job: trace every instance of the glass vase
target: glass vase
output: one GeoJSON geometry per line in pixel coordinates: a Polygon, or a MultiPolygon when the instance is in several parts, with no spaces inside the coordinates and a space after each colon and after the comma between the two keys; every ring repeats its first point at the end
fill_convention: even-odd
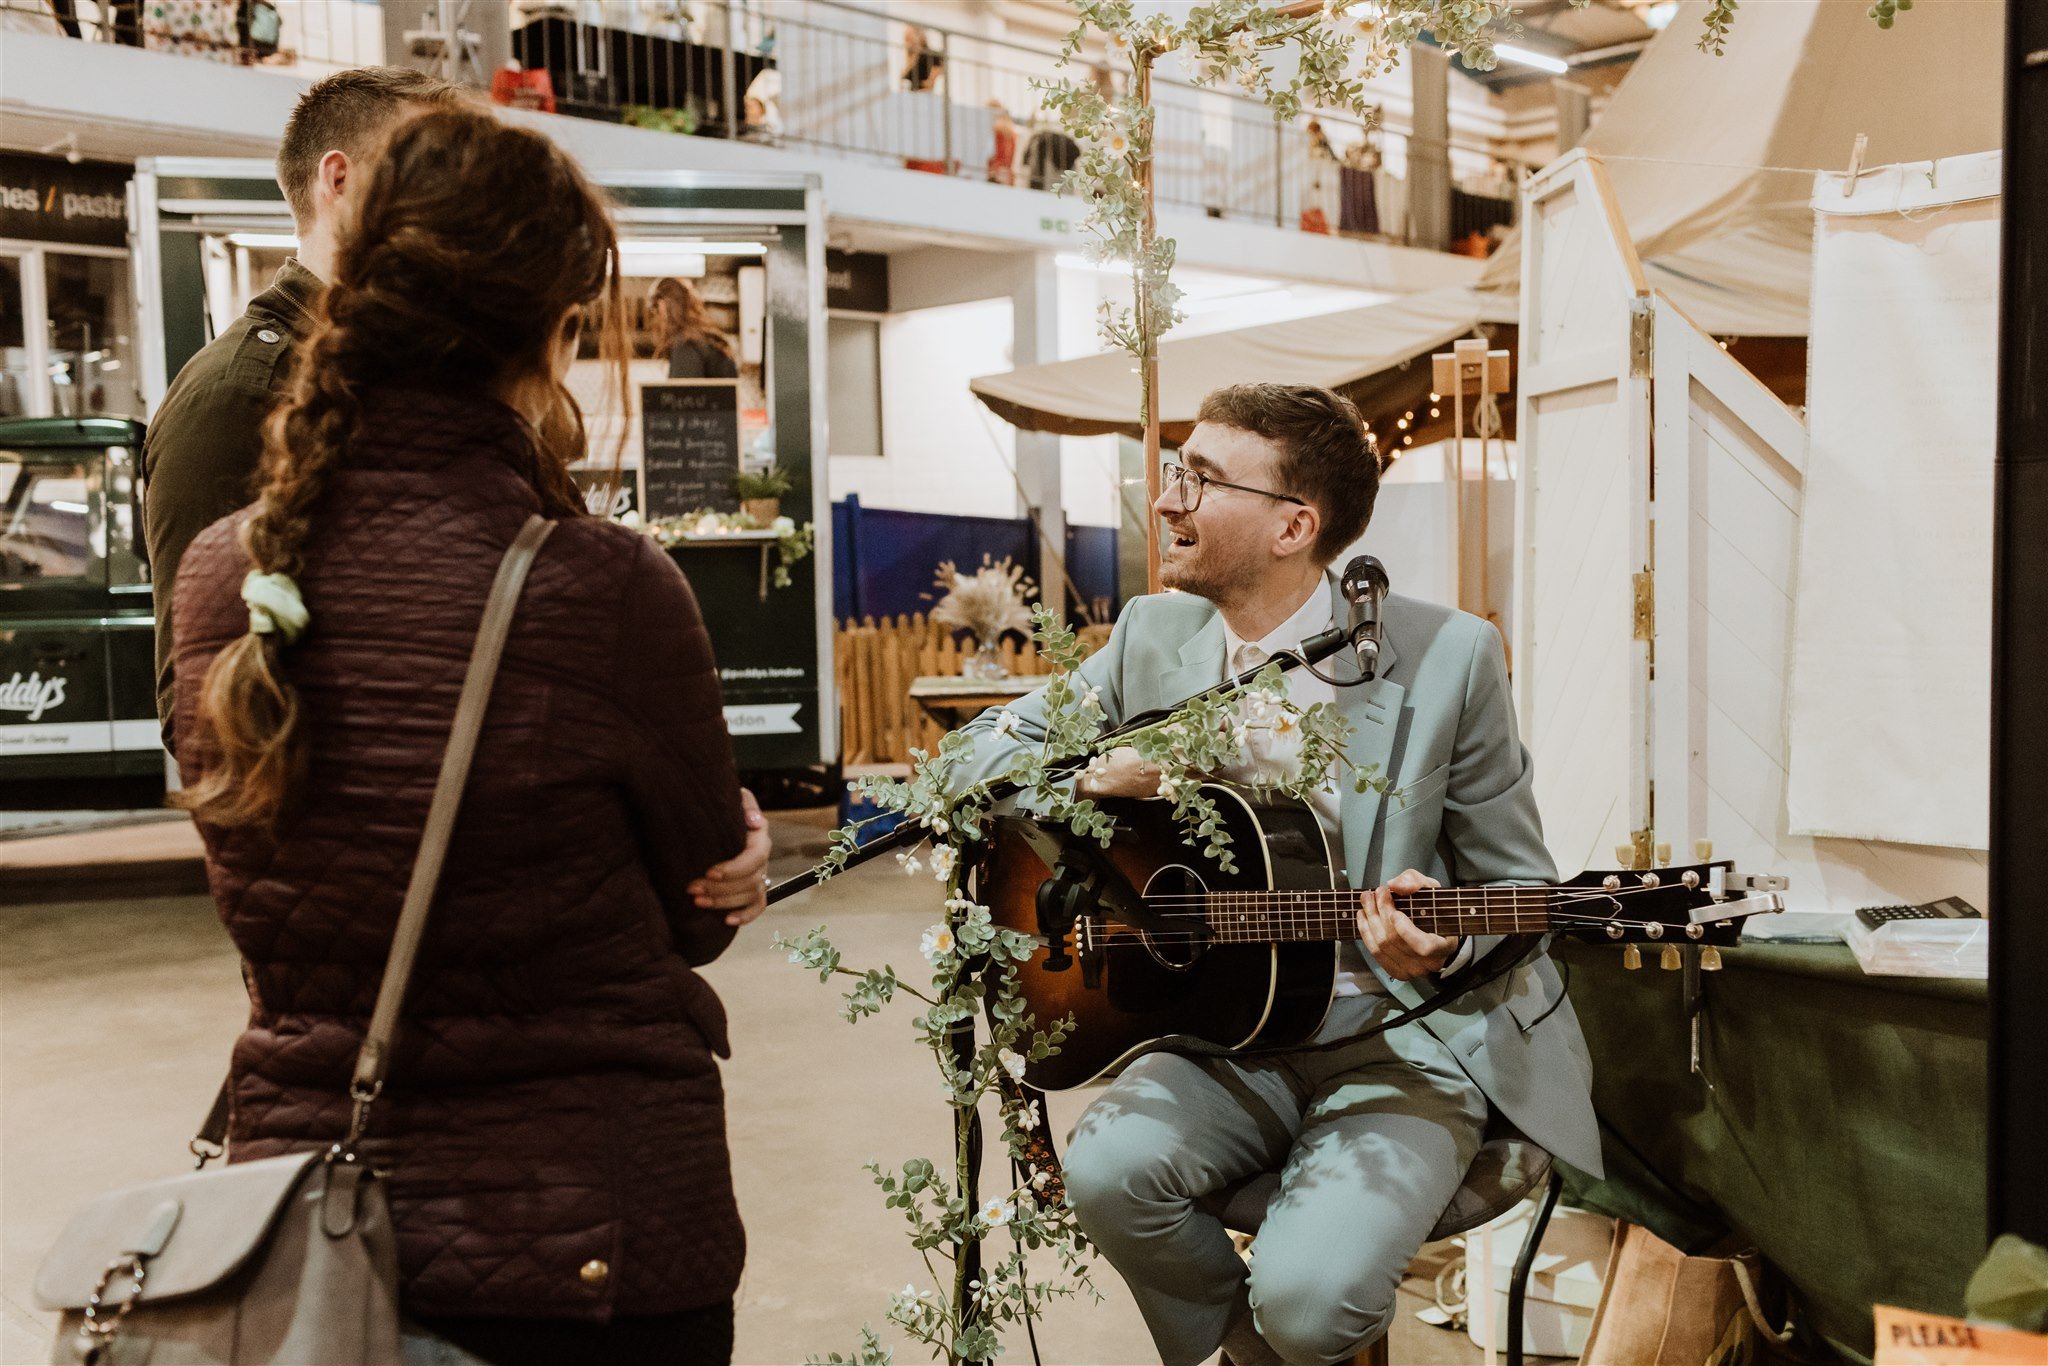
{"type": "Polygon", "coordinates": [[[974,653],[962,662],[961,673],[963,677],[981,681],[994,681],[1006,678],[1008,673],[999,656],[996,643],[990,640],[981,642],[974,653]]]}

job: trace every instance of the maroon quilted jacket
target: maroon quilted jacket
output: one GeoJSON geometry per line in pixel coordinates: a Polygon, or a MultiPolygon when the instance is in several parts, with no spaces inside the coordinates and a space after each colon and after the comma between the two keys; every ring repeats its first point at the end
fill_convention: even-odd
{"type": "MultiPolygon", "coordinates": [[[[743,846],[744,824],[709,642],[688,583],[667,555],[642,534],[593,519],[563,521],[539,553],[515,618],[403,1018],[387,1090],[372,1112],[370,1159],[388,1169],[407,1307],[422,1314],[602,1319],[704,1307],[734,1293],[745,1249],[730,1178],[718,1063],[728,1050],[723,1006],[690,965],[714,958],[733,938],[721,914],[695,909],[685,884],[743,846]]],[[[305,708],[313,750],[304,803],[268,838],[246,830],[203,829],[212,893],[247,966],[252,1018],[233,1053],[231,1158],[249,1160],[334,1141],[347,1129],[347,1079],[376,994],[483,605],[502,554],[539,500],[515,466],[524,428],[497,403],[413,391],[372,396],[362,427],[318,504],[300,585],[313,622],[285,660],[305,708]]],[[[194,738],[198,688],[213,655],[248,628],[238,587],[249,566],[235,534],[246,511],[210,526],[188,549],[176,583],[174,735],[188,781],[207,763],[194,738]]]]}

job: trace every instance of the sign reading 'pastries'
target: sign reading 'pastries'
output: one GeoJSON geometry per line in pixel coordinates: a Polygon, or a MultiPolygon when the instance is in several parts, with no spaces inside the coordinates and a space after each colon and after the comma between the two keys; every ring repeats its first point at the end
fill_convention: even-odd
{"type": "Polygon", "coordinates": [[[641,387],[643,516],[651,520],[707,509],[724,512],[739,510],[735,482],[740,466],[741,443],[738,386],[735,380],[682,380],[646,384],[641,387]]]}
{"type": "Polygon", "coordinates": [[[126,186],[132,174],[130,168],[89,162],[73,163],[57,158],[0,153],[0,238],[118,247],[127,245],[126,186]]]}

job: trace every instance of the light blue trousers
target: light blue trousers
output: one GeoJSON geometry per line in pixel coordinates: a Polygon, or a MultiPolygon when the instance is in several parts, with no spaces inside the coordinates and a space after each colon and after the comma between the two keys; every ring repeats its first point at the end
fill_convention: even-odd
{"type": "MultiPolygon", "coordinates": [[[[1080,1116],[1065,1156],[1066,1185],[1081,1226],[1127,1282],[1166,1366],[1192,1366],[1215,1355],[1232,1320],[1248,1301],[1261,1337],[1289,1363],[1336,1363],[1347,1359],[1387,1331],[1400,1278],[1451,1200],[1480,1145],[1488,1102],[1443,1045],[1420,1026],[1406,1026],[1342,1048],[1219,1059],[1152,1053],[1134,1063],[1080,1116]],[[1219,1220],[1196,1202],[1246,1177],[1278,1169],[1283,1179],[1253,1249],[1249,1273],[1219,1220]]],[[[1383,995],[1339,998],[1314,1042],[1346,1038],[1396,1005],[1383,995]]]]}

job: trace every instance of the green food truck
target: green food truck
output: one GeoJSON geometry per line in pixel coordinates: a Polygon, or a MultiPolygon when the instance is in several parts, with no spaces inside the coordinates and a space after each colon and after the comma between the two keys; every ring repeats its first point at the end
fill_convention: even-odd
{"type": "Polygon", "coordinates": [[[137,499],[142,424],[120,418],[34,418],[0,421],[0,809],[56,809],[127,804],[152,806],[161,800],[165,765],[153,695],[153,609],[137,499]]]}

